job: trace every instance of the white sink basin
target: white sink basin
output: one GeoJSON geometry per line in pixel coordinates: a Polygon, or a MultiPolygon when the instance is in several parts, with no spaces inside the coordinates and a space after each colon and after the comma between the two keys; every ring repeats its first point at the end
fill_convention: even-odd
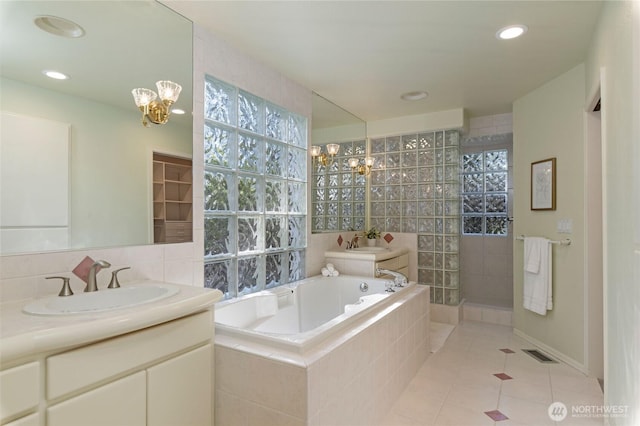
{"type": "Polygon", "coordinates": [[[387,251],[388,249],[384,247],[356,247],[358,248],[353,248],[346,251],[351,251],[363,253],[373,253],[387,251]]]}
{"type": "Polygon", "coordinates": [[[39,299],[26,305],[23,309],[24,313],[35,315],[62,315],[94,313],[135,306],[160,300],[179,293],[179,287],[163,283],[151,283],[153,284],[135,285],[127,286],[116,289],[102,289],[96,292],[82,293],[64,297],[54,296],[39,299]]]}

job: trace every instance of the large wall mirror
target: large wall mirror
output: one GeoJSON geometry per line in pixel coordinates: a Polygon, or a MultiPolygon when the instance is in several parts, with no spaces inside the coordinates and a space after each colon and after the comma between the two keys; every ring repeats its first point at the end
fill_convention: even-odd
{"type": "Polygon", "coordinates": [[[11,195],[12,202],[2,202],[0,220],[0,254],[50,251],[149,244],[153,243],[153,152],[191,159],[193,138],[192,119],[192,23],[157,1],[84,2],[70,1],[0,1],[0,31],[2,138],[0,142],[12,138],[24,139],[19,154],[2,142],[2,173],[15,171],[25,177],[1,179],[3,199],[11,195]],[[175,107],[186,111],[184,115],[171,114],[168,124],[145,127],[141,124],[141,113],[134,103],[131,90],[140,87],[156,90],[155,83],[160,80],[172,80],[183,87],[175,107]],[[42,75],[44,70],[56,70],[69,75],[68,80],[53,80],[42,75]],[[83,29],[78,30],[56,20],[52,16],[74,22],[83,29]],[[38,27],[33,20],[38,16],[45,16],[38,27]],[[60,137],[48,144],[48,137],[55,134],[60,137]],[[35,134],[28,136],[24,129],[36,129],[35,134]],[[14,201],[25,197],[25,204],[14,201]]]}
{"type": "Polygon", "coordinates": [[[312,177],[311,189],[312,197],[312,233],[363,230],[365,225],[367,175],[358,173],[349,163],[349,159],[357,159],[362,166],[367,155],[366,122],[319,95],[314,93],[312,109],[312,177]],[[319,151],[314,157],[313,146],[319,151]],[[337,154],[331,154],[337,147],[337,154]]]}

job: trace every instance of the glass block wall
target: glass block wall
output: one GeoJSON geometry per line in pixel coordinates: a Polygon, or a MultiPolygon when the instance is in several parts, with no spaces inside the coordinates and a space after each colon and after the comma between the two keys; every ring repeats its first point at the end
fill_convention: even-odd
{"type": "Polygon", "coordinates": [[[348,159],[353,157],[364,158],[366,154],[366,140],[357,140],[359,141],[334,142],[341,146],[338,153],[332,161],[325,166],[318,160],[313,160],[312,186],[313,232],[361,231],[365,228],[366,177],[353,172],[348,163],[348,159]]]}
{"type": "Polygon", "coordinates": [[[205,275],[205,287],[220,289],[227,299],[305,278],[307,175],[307,119],[226,83],[207,76],[205,81],[204,178],[205,239],[204,243],[205,275]]]}
{"type": "Polygon", "coordinates": [[[455,130],[441,131],[395,136],[371,140],[371,154],[375,158],[374,169],[371,175],[370,208],[370,225],[386,232],[397,232],[416,233],[418,240],[418,282],[431,286],[431,299],[433,303],[456,305],[460,302],[459,256],[460,222],[460,189],[459,132],[455,130]]]}

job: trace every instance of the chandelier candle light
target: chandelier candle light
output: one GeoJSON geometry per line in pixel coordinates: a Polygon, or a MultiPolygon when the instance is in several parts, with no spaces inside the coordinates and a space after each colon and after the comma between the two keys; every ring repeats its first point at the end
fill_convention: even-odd
{"type": "Polygon", "coordinates": [[[327,166],[329,164],[333,161],[333,157],[339,152],[340,145],[336,144],[326,144],[327,153],[321,152],[323,147],[315,145],[311,146],[310,153],[314,160],[318,159],[318,160],[323,166],[327,166]]]}
{"type": "Polygon", "coordinates": [[[150,127],[147,119],[155,124],[164,124],[168,122],[171,111],[171,105],[177,101],[182,89],[180,85],[171,81],[166,80],[156,82],[158,93],[146,88],[137,88],[132,90],[132,94],[136,105],[142,112],[142,124],[146,127],[150,127]],[[159,95],[160,100],[157,99],[159,95]]]}
{"type": "Polygon", "coordinates": [[[364,160],[364,164],[360,164],[360,159],[356,158],[349,158],[348,163],[354,173],[357,171],[359,175],[364,175],[368,176],[370,173],[374,163],[374,157],[365,157],[364,160]]]}

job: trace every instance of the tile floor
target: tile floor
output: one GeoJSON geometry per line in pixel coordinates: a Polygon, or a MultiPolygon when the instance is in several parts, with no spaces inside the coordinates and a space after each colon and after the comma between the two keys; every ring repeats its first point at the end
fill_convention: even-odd
{"type": "Polygon", "coordinates": [[[591,379],[566,364],[542,364],[521,350],[536,348],[512,333],[511,327],[469,321],[458,324],[451,333],[440,350],[430,356],[396,402],[387,417],[381,422],[382,426],[431,425],[471,426],[494,425],[498,426],[525,425],[539,426],[548,425],[603,425],[604,419],[591,417],[574,417],[570,414],[572,406],[590,405],[603,406],[603,394],[596,379],[591,379]],[[556,423],[548,416],[548,406],[557,400],[568,407],[569,415],[562,421],[556,423]],[[500,349],[512,349],[512,353],[500,349]]]}

